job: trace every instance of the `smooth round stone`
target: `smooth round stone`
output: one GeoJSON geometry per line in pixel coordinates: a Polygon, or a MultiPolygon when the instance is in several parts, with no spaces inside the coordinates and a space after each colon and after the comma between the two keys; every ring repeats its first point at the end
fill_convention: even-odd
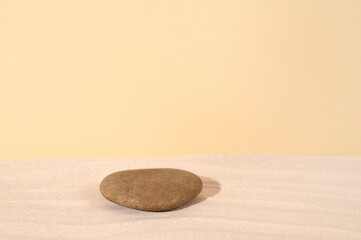
{"type": "Polygon", "coordinates": [[[103,196],[110,201],[123,206],[140,210],[151,211],[164,211],[171,210],[186,204],[197,196],[202,191],[202,181],[198,176],[188,171],[176,169],[159,168],[157,169],[141,169],[120,171],[111,174],[104,178],[100,185],[100,191],[103,196]]]}

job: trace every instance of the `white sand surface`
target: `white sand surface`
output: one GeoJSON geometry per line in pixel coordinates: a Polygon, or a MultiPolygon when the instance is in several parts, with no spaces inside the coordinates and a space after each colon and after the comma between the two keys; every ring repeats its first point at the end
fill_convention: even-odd
{"type": "Polygon", "coordinates": [[[353,157],[315,157],[272,155],[205,155],[144,159],[50,159],[0,160],[0,239],[126,239],[149,239],[166,240],[189,239],[293,239],[321,240],[361,239],[361,158],[353,157]],[[99,192],[99,184],[104,177],[113,172],[127,169],[156,168],[160,167],[185,169],[199,175],[204,183],[204,188],[200,195],[186,206],[167,212],[143,212],[119,206],[104,199],[99,192]]]}

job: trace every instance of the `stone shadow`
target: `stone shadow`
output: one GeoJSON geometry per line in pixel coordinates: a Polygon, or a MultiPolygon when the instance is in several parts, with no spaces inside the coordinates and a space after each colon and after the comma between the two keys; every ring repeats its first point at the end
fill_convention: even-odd
{"type": "Polygon", "coordinates": [[[194,199],[185,205],[173,210],[174,211],[181,210],[185,208],[191,207],[193,205],[200,203],[204,201],[208,198],[212,197],[219,193],[221,190],[221,186],[219,182],[211,178],[207,177],[200,176],[201,179],[203,183],[203,188],[200,194],[194,199]]]}

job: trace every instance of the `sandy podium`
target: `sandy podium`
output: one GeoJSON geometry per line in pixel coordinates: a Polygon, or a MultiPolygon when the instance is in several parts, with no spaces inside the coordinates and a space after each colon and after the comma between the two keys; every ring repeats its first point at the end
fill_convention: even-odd
{"type": "Polygon", "coordinates": [[[361,239],[361,158],[351,157],[314,157],[275,155],[197,155],[192,156],[144,159],[48,159],[0,160],[0,239],[174,239],[328,239],[361,239]],[[141,168],[177,168],[197,173],[202,179],[203,189],[199,196],[183,207],[169,212],[145,212],[130,209],[116,205],[104,199],[99,192],[99,183],[108,173],[124,170],[141,168]]]}

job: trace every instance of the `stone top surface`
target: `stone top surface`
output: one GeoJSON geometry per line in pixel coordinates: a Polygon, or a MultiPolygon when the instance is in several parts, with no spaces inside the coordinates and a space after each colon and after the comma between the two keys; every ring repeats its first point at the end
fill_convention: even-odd
{"type": "Polygon", "coordinates": [[[120,205],[140,210],[153,211],[164,211],[171,210],[184,205],[196,197],[202,191],[202,181],[198,176],[190,172],[178,169],[156,168],[158,169],[142,169],[128,170],[116,172],[109,175],[100,183],[100,191],[105,198],[120,205]]]}

